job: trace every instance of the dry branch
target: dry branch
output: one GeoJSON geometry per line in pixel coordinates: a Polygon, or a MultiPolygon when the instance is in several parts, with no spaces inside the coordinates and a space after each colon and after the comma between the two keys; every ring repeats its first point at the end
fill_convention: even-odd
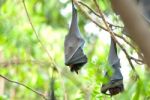
{"type": "MultiPolygon", "coordinates": [[[[80,1],[74,0],[75,3],[78,7],[89,20],[90,20],[100,28],[108,32],[109,32],[109,30],[103,26],[101,25],[96,21],[86,12],[82,6],[80,1]]],[[[135,45],[133,45],[124,38],[124,37],[117,34],[111,31],[113,34],[115,39],[115,36],[119,37],[121,39],[135,50],[138,54],[139,55],[141,55],[134,46],[135,45]]],[[[135,69],[132,63],[130,58],[131,58],[130,56],[123,46],[118,42],[120,44],[118,44],[121,48],[125,54],[128,60],[130,65],[131,65],[132,69],[135,70],[135,69]]],[[[137,61],[137,59],[140,63],[144,63],[143,59],[141,60],[135,58],[136,59],[131,59],[134,60],[135,60],[136,63],[137,61]]],[[[96,14],[102,18],[102,16],[101,15],[96,13],[96,14]]],[[[106,20],[104,21],[108,24],[109,24],[106,20]]],[[[85,3],[81,3],[85,5],[84,6],[86,5],[87,6],[85,3]]],[[[87,7],[89,8],[93,11],[89,6],[87,7]]],[[[131,57],[133,58],[135,57],[131,57]]]]}
{"type": "Polygon", "coordinates": [[[12,80],[0,74],[0,77],[8,81],[9,82],[14,83],[18,85],[22,86],[26,88],[40,96],[44,98],[42,99],[48,100],[48,98],[45,98],[47,97],[43,94],[37,91],[26,85],[22,83],[15,81],[12,80]]]}

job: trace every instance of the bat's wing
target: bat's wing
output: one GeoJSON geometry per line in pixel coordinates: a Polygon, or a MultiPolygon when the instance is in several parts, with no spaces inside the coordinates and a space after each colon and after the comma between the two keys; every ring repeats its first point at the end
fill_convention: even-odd
{"type": "Polygon", "coordinates": [[[112,38],[111,39],[111,43],[110,50],[109,54],[108,61],[113,70],[113,72],[112,76],[109,76],[107,71],[105,75],[108,79],[108,82],[107,83],[102,85],[101,92],[106,94],[106,93],[109,89],[110,95],[114,95],[118,94],[118,93],[123,91],[124,90],[123,83],[123,77],[121,73],[120,68],[121,67],[120,64],[120,60],[117,55],[116,43],[114,42],[112,38]]]}
{"type": "Polygon", "coordinates": [[[65,38],[65,44],[64,42],[65,52],[65,63],[68,67],[69,65],[71,69],[71,71],[76,71],[77,73],[81,66],[82,67],[86,62],[87,64],[87,58],[83,51],[83,49],[82,49],[85,42],[81,36],[78,26],[77,16],[77,12],[75,8],[74,7],[73,5],[73,11],[72,20],[69,32],[65,38]]]}
{"type": "Polygon", "coordinates": [[[71,58],[70,60],[69,58],[69,62],[65,64],[67,65],[76,64],[77,62],[77,64],[86,62],[87,59],[85,59],[86,57],[83,53],[83,51],[81,47],[79,48],[78,49],[73,55],[71,58]]]}

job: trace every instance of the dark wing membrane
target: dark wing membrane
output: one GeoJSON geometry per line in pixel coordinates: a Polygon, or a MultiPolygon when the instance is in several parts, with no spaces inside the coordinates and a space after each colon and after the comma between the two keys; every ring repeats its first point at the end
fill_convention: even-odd
{"type": "Polygon", "coordinates": [[[66,37],[65,40],[64,46],[65,48],[65,63],[68,67],[69,65],[71,69],[71,71],[76,71],[77,73],[79,69],[87,62],[87,58],[83,51],[83,47],[84,43],[85,42],[81,36],[81,34],[78,27],[77,12],[73,4],[72,5],[72,20],[71,25],[69,31],[69,32],[66,37]]]}
{"type": "Polygon", "coordinates": [[[115,95],[123,91],[124,90],[123,81],[123,77],[120,70],[121,65],[120,67],[120,61],[117,55],[117,51],[116,44],[112,38],[111,39],[111,43],[110,50],[109,54],[108,61],[113,70],[113,74],[111,76],[107,74],[109,73],[107,71],[105,75],[105,76],[108,80],[108,82],[104,84],[102,84],[101,92],[105,94],[107,94],[107,91],[109,91],[109,95],[115,95]]]}

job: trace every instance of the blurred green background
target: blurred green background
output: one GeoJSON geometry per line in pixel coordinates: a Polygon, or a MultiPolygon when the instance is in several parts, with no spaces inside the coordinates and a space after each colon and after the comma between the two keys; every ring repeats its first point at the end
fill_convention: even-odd
{"type": "MultiPolygon", "coordinates": [[[[123,52],[118,49],[121,60],[122,70],[124,78],[125,92],[113,97],[107,96],[100,93],[100,89],[102,82],[106,81],[103,75],[104,70],[109,67],[107,59],[109,50],[109,43],[110,41],[108,33],[100,29],[94,24],[85,17],[80,10],[78,14],[79,20],[79,25],[82,35],[86,41],[84,48],[85,52],[88,57],[88,62],[80,71],[78,75],[75,73],[71,73],[68,67],[64,65],[64,40],[65,36],[68,32],[69,26],[71,19],[71,0],[25,0],[26,6],[33,24],[42,42],[56,63],[57,64],[57,68],[61,71],[61,75],[57,73],[54,73],[55,79],[55,83],[54,87],[55,93],[57,100],[150,100],[150,85],[149,74],[145,71],[145,67],[135,64],[137,70],[142,80],[134,81],[134,74],[129,65],[127,61],[123,52]]],[[[44,95],[48,95],[49,91],[52,73],[52,61],[50,61],[47,54],[42,47],[39,42],[30,24],[23,5],[22,0],[0,0],[0,74],[5,76],[12,80],[17,81],[23,83],[32,88],[44,94],[44,95]]],[[[0,100],[42,100],[42,98],[33,92],[23,87],[7,81],[1,78],[0,79],[0,100]]],[[[99,0],[102,9],[109,21],[113,23],[122,26],[121,22],[116,19],[116,17],[113,13],[107,0],[99,0]]],[[[121,44],[128,48],[128,52],[134,54],[133,50],[129,47],[124,44],[121,44]]],[[[92,1],[85,0],[83,1],[87,3],[92,7],[93,3],[92,1]]],[[[116,31],[120,34],[122,30],[118,29],[116,31]]]]}

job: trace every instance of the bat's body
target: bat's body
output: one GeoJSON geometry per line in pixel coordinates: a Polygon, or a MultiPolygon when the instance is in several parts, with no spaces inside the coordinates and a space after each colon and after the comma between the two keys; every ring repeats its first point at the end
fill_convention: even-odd
{"type": "Polygon", "coordinates": [[[108,82],[107,83],[102,85],[102,87],[101,92],[106,94],[106,93],[109,89],[110,95],[114,95],[118,94],[118,93],[123,91],[124,90],[123,83],[123,77],[121,73],[120,68],[121,67],[120,64],[120,60],[117,55],[116,43],[114,42],[112,38],[111,39],[111,43],[110,50],[109,54],[108,61],[113,70],[113,72],[112,76],[109,76],[107,72],[106,72],[105,76],[108,78],[108,82]]]}
{"type": "Polygon", "coordinates": [[[77,11],[74,6],[72,2],[72,12],[73,12],[71,25],[69,31],[69,32],[65,38],[65,44],[64,42],[65,50],[65,63],[68,67],[69,65],[71,69],[71,71],[76,71],[78,74],[78,71],[80,68],[81,67],[87,62],[87,59],[86,54],[85,56],[82,49],[85,42],[81,36],[78,26],[77,13],[77,11]]]}

